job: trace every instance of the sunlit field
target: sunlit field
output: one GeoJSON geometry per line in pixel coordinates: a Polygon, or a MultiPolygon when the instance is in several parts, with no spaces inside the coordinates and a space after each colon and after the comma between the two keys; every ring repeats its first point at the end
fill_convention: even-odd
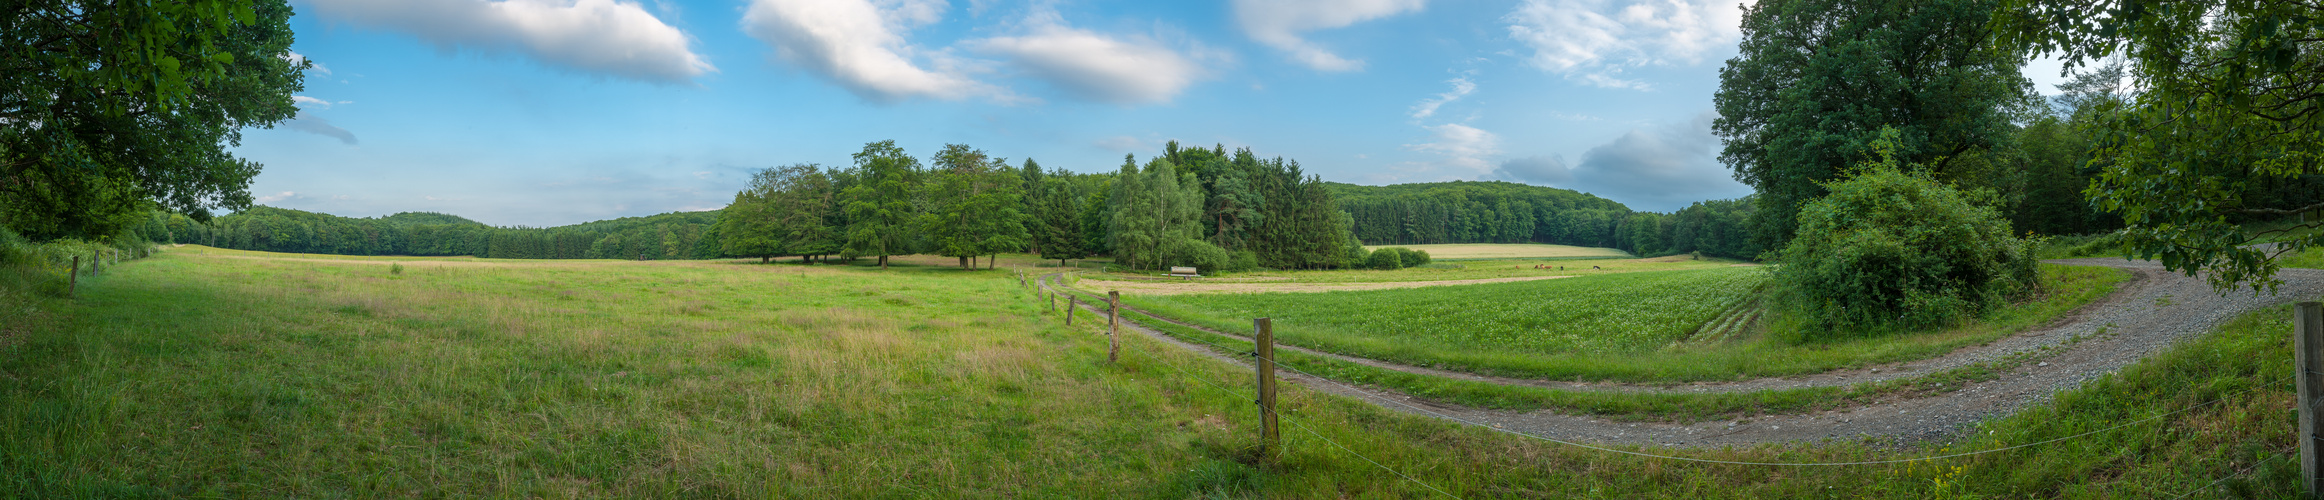
{"type": "Polygon", "coordinates": [[[2059,445],[1905,465],[1797,468],[1693,463],[1588,450],[1398,413],[1291,385],[1283,390],[1284,456],[1270,461],[1258,456],[1250,370],[1130,335],[1120,364],[1109,364],[1093,321],[1069,329],[1007,271],[967,271],[908,263],[886,272],[855,266],[757,265],[756,260],[664,262],[374,258],[194,251],[187,246],[84,280],[79,300],[52,299],[42,327],[0,343],[0,497],[844,497],[1245,498],[1589,497],[1686,498],[2137,496],[2191,490],[2238,470],[2258,468],[2242,486],[2265,495],[2292,485],[2283,469],[2291,390],[2255,383],[2280,378],[2289,364],[2281,321],[2248,319],[2024,415],[2002,419],[1956,442],[1893,450],[1846,443],[1653,452],[1722,460],[1825,462],[1911,457],[2073,435],[2225,394],[2225,403],[2059,445]],[[2201,434],[2152,432],[2190,426],[2215,429],[2201,434]]]}
{"type": "Polygon", "coordinates": [[[1632,254],[1618,249],[1534,243],[1508,244],[1477,243],[1472,244],[1368,245],[1367,250],[1391,247],[1398,247],[1429,252],[1432,259],[1449,260],[1482,259],[1571,259],[1632,258],[1632,254]]]}
{"type": "MultiPolygon", "coordinates": [[[[1290,344],[1363,357],[1488,374],[1533,378],[1662,382],[1679,382],[1793,375],[1934,356],[2042,324],[2110,293],[2128,274],[2108,268],[2043,265],[2043,279],[2050,292],[2003,309],[1985,319],[1938,332],[1881,336],[1864,340],[1794,345],[1752,331],[1701,339],[1738,308],[1753,307],[1767,273],[1756,267],[1702,267],[1646,272],[1612,272],[1552,280],[1327,293],[1222,293],[1171,295],[1125,295],[1125,302],[1153,313],[1226,331],[1246,330],[1249,318],[1274,317],[1278,336],[1290,344]]],[[[1096,290],[1106,283],[1083,281],[1083,289],[1096,290]]]]}

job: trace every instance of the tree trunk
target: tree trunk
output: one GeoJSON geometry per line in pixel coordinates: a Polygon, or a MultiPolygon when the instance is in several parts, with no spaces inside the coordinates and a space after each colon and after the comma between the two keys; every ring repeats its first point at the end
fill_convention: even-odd
{"type": "Polygon", "coordinates": [[[987,270],[993,270],[997,264],[997,252],[987,259],[987,270]]]}
{"type": "Polygon", "coordinates": [[[772,257],[767,255],[762,255],[762,265],[770,262],[772,257]]]}
{"type": "Polygon", "coordinates": [[[888,255],[882,255],[878,257],[879,266],[884,272],[888,267],[888,255]]]}
{"type": "Polygon", "coordinates": [[[969,257],[965,256],[960,256],[956,258],[958,258],[959,266],[964,269],[973,269],[972,265],[969,261],[969,257]]]}

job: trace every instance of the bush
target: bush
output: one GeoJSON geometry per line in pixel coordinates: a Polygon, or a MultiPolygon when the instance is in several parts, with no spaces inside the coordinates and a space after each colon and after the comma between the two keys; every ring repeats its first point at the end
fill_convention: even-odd
{"type": "Polygon", "coordinates": [[[1403,253],[1397,248],[1384,248],[1371,252],[1367,260],[1368,267],[1380,270],[1392,270],[1404,267],[1401,257],[1403,253]]]}
{"type": "Polygon", "coordinates": [[[1773,271],[1777,306],[1799,325],[1800,341],[1863,335],[1882,330],[1919,330],[1947,325],[1960,318],[1979,315],[2034,287],[2038,279],[2031,242],[2011,237],[2008,222],[1992,209],[1972,204],[1960,191],[1941,185],[1924,175],[1903,173],[1890,160],[1873,165],[1847,180],[1824,185],[1831,194],[1804,205],[1800,213],[1798,234],[1779,254],[1782,264],[1773,271]]]}
{"type": "Polygon", "coordinates": [[[1223,270],[1231,272],[1238,272],[1254,270],[1258,268],[1257,254],[1253,251],[1246,250],[1232,253],[1228,262],[1227,267],[1223,270]]]}
{"type": "Polygon", "coordinates": [[[1404,253],[1403,258],[1405,267],[1419,267],[1428,265],[1431,261],[1431,256],[1426,252],[1422,250],[1401,249],[1404,253]]]}
{"type": "Polygon", "coordinates": [[[1194,239],[1184,239],[1169,245],[1163,250],[1164,260],[1163,265],[1165,269],[1171,266],[1195,267],[1202,272],[1216,272],[1227,268],[1231,257],[1227,251],[1205,241],[1194,239]]]}

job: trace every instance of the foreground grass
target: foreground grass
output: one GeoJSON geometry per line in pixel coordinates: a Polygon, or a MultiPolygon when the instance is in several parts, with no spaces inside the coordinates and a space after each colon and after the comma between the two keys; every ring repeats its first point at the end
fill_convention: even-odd
{"type": "MultiPolygon", "coordinates": [[[[404,261],[403,275],[376,261],[273,260],[167,255],[117,268],[30,335],[0,347],[0,496],[37,498],[146,496],[965,497],[1422,497],[1438,487],[1460,497],[1761,498],[2023,496],[2147,496],[2188,491],[2275,455],[2290,445],[2289,385],[2258,386],[2289,374],[2282,311],[2253,317],[2026,415],[1997,422],[1952,448],[1971,449],[2065,436],[2223,395],[2231,399],[2156,422],[2050,446],[1916,465],[1798,468],[1688,463],[1583,450],[1388,411],[1291,386],[1284,391],[1285,454],[1278,462],[1255,461],[1249,372],[1130,336],[1120,365],[1104,364],[1103,337],[1059,326],[1003,273],[684,263],[404,261]],[[1385,472],[1350,451],[1419,480],[1385,472]]],[[[1674,452],[1726,460],[1835,461],[1920,456],[1937,450],[1891,450],[1841,444],[1674,452]]],[[[2291,482],[2263,466],[2237,485],[2281,493],[2291,482]]]]}
{"type": "Polygon", "coordinates": [[[2045,294],[1944,332],[1799,345],[1760,336],[1733,342],[1706,344],[1680,342],[1724,310],[1748,300],[1764,272],[1754,268],[1724,268],[1610,275],[1531,282],[1348,292],[1125,296],[1131,306],[1222,331],[1245,331],[1250,317],[1273,317],[1282,343],[1348,355],[1492,375],[1563,380],[1605,380],[1631,382],[1680,382],[1784,376],[1927,358],[2036,327],[2108,294],[2129,274],[2109,268],[2043,265],[2045,294]]]}

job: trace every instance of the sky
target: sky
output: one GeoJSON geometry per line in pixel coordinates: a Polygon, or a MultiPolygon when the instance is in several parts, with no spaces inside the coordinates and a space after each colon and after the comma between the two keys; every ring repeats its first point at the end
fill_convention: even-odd
{"type": "MultiPolygon", "coordinates": [[[[293,0],[294,57],[310,61],[296,119],[247,132],[234,153],[265,165],[251,187],[260,204],[356,217],[419,211],[452,213],[497,226],[543,226],[724,207],[757,169],[802,163],[842,166],[867,142],[891,140],[923,160],[946,144],[965,144],[1003,158],[1080,172],[1117,171],[1126,154],[1148,159],[1170,141],[1285,158],[1328,181],[1373,185],[1460,180],[1499,180],[1579,190],[1654,212],[1750,194],[1716,158],[1721,143],[1710,133],[1718,70],[1736,51],[1741,4],[1714,0],[1211,0],[1143,2],[959,0],[293,0]]],[[[2047,93],[2059,80],[2055,63],[2035,62],[2026,72],[2047,93]]]]}

